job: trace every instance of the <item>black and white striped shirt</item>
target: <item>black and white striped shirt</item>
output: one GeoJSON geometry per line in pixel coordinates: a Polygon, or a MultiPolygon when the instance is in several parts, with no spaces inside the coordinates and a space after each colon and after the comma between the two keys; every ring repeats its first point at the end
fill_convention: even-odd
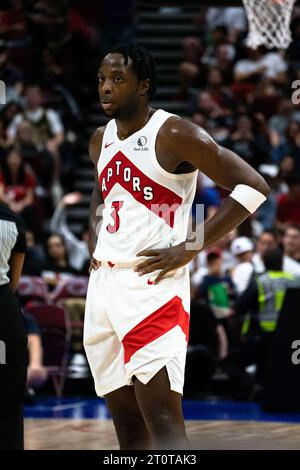
{"type": "Polygon", "coordinates": [[[0,202],[0,285],[4,285],[10,283],[9,274],[10,269],[9,262],[12,251],[21,253],[25,253],[26,249],[25,229],[24,224],[21,218],[7,207],[7,206],[0,202]]]}

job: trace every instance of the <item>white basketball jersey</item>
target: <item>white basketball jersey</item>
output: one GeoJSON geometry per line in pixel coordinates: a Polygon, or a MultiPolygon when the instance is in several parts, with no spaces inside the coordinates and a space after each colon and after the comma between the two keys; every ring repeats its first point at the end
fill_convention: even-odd
{"type": "Polygon", "coordinates": [[[99,234],[94,256],[98,260],[131,262],[137,259],[136,255],[139,251],[150,248],[163,248],[175,245],[186,240],[190,210],[196,190],[197,170],[191,173],[176,175],[168,172],[162,168],[156,158],[155,143],[159,130],[166,120],[173,115],[162,110],[157,110],[151,117],[145,126],[124,140],[120,140],[117,135],[117,128],[115,120],[109,121],[104,132],[102,146],[97,168],[100,186],[104,201],[103,220],[99,234]]]}

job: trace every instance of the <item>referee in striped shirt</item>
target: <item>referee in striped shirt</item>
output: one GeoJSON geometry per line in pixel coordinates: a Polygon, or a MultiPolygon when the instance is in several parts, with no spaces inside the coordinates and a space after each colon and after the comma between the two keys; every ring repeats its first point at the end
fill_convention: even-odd
{"type": "Polygon", "coordinates": [[[18,284],[22,269],[26,251],[25,230],[22,219],[0,201],[0,339],[1,343],[0,354],[0,450],[12,450],[23,449],[23,397],[26,384],[27,362],[27,338],[24,320],[19,302],[14,293],[18,284]]]}

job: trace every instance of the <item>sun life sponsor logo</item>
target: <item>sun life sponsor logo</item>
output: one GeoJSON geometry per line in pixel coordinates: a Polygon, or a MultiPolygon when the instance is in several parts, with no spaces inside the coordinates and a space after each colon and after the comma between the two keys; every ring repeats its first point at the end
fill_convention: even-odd
{"type": "Polygon", "coordinates": [[[136,144],[138,144],[134,147],[134,151],[147,151],[148,149],[147,145],[146,147],[147,142],[147,138],[144,136],[140,136],[137,140],[136,144]]]}

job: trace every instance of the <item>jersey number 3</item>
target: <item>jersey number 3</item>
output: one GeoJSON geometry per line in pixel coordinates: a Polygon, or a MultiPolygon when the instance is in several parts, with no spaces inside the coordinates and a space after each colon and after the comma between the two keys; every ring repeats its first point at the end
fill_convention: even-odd
{"type": "Polygon", "coordinates": [[[112,234],[118,231],[120,224],[120,218],[118,213],[119,211],[122,207],[124,203],[122,202],[124,201],[115,201],[112,203],[113,213],[112,211],[111,216],[113,219],[114,224],[108,224],[106,228],[108,232],[112,234]]]}

